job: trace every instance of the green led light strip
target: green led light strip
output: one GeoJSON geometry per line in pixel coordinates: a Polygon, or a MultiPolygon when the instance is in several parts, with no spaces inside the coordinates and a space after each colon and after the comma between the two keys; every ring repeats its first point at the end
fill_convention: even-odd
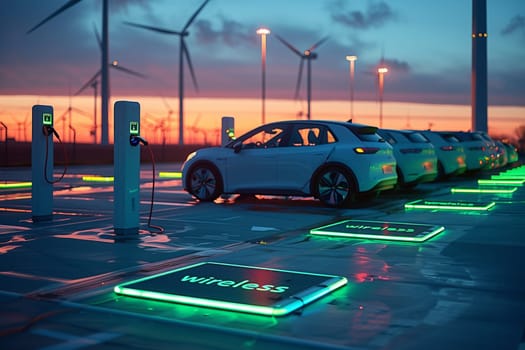
{"type": "Polygon", "coordinates": [[[25,188],[32,187],[32,182],[18,182],[16,183],[0,183],[0,189],[10,189],[25,188]]]}
{"type": "Polygon", "coordinates": [[[517,189],[517,187],[505,188],[488,188],[484,187],[486,188],[451,188],[451,193],[477,193],[484,194],[482,193],[491,194],[509,194],[515,192],[517,189]]]}
{"type": "Polygon", "coordinates": [[[114,181],[114,177],[110,176],[83,176],[82,179],[83,181],[88,182],[112,182],[114,181]]]}
{"type": "Polygon", "coordinates": [[[180,172],[159,172],[159,177],[162,178],[173,178],[178,179],[182,178],[182,173],[180,172]]]}
{"type": "Polygon", "coordinates": [[[283,316],[347,284],[347,278],[337,276],[232,264],[209,262],[203,262],[128,282],[120,284],[114,287],[114,292],[120,295],[195,306],[212,308],[270,316],[283,316]],[[307,283],[294,290],[292,285],[294,281],[300,285],[300,279],[307,279],[307,283]],[[264,282],[260,284],[254,283],[259,278],[263,278],[264,282]],[[216,279],[219,275],[223,279],[216,279]]]}
{"type": "Polygon", "coordinates": [[[310,230],[310,234],[314,235],[366,239],[395,241],[412,242],[423,242],[435,236],[446,229],[443,226],[407,223],[374,221],[364,220],[345,220],[310,230]]]}
{"type": "Polygon", "coordinates": [[[503,174],[498,174],[500,175],[493,175],[491,176],[491,180],[517,180],[517,181],[521,180],[525,180],[525,175],[504,174],[503,174]]]}
{"type": "Polygon", "coordinates": [[[525,179],[523,180],[500,179],[499,180],[489,179],[478,179],[478,185],[489,185],[510,186],[519,186],[524,184],[525,183],[525,179]]]}
{"type": "Polygon", "coordinates": [[[490,209],[495,206],[495,202],[477,202],[455,201],[446,201],[424,200],[419,200],[411,202],[404,204],[405,209],[422,209],[445,210],[468,211],[485,211],[490,209]]]}

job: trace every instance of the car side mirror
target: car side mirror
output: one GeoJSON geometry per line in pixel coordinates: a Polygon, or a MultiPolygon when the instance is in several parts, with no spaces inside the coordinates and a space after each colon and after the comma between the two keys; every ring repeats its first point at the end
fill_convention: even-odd
{"type": "Polygon", "coordinates": [[[237,142],[232,145],[233,150],[234,148],[234,153],[238,153],[240,152],[242,148],[242,144],[241,142],[237,142]]]}

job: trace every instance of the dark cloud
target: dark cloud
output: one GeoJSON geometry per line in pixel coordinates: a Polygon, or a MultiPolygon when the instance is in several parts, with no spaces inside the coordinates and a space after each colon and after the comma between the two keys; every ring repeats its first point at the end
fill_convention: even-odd
{"type": "Polygon", "coordinates": [[[357,29],[365,29],[381,27],[387,22],[395,18],[395,14],[387,3],[383,2],[379,2],[375,3],[370,3],[367,8],[366,12],[358,11],[345,11],[342,7],[344,3],[340,3],[339,9],[333,9],[331,16],[333,20],[346,26],[357,29]]]}
{"type": "Polygon", "coordinates": [[[501,32],[502,35],[508,35],[525,28],[525,17],[521,15],[516,15],[516,16],[512,18],[508,24],[501,32]]]}
{"type": "Polygon", "coordinates": [[[243,45],[247,43],[250,44],[254,44],[254,29],[232,20],[222,19],[220,28],[216,30],[213,28],[212,23],[208,20],[199,20],[195,23],[196,35],[197,41],[202,44],[224,44],[230,47],[235,47],[243,45]]]}

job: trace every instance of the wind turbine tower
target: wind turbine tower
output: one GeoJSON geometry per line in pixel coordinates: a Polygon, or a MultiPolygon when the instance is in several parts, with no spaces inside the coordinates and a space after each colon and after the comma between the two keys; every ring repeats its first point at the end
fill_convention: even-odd
{"type": "MultiPolygon", "coordinates": [[[[108,114],[110,94],[109,85],[109,71],[108,67],[109,51],[108,26],[108,0],[102,0],[102,34],[101,57],[101,95],[102,99],[101,106],[101,144],[109,144],[108,120],[109,120],[108,114]]],[[[32,32],[56,16],[82,1],[83,0],[70,0],[28,31],[27,34],[32,32]]]]}
{"type": "Polygon", "coordinates": [[[486,0],[472,0],[472,58],[471,93],[471,106],[472,110],[471,119],[471,127],[473,131],[488,131],[487,104],[487,36],[487,18],[486,0]]]}
{"type": "Polygon", "coordinates": [[[181,31],[175,31],[147,25],[139,24],[131,22],[123,22],[128,25],[153,31],[164,34],[175,35],[179,36],[180,41],[179,54],[179,144],[184,145],[184,110],[183,106],[184,94],[184,58],[186,58],[195,88],[198,92],[198,87],[195,74],[185,39],[189,34],[188,29],[197,16],[210,0],[205,0],[199,8],[197,9],[186,23],[181,31]]]}
{"type": "Polygon", "coordinates": [[[327,37],[322,39],[303,52],[301,52],[296,48],[284,39],[278,35],[276,35],[277,39],[283,43],[287,47],[301,58],[295,96],[296,100],[298,98],[299,90],[301,82],[302,72],[305,59],[307,62],[307,119],[310,120],[311,118],[311,61],[317,58],[317,53],[313,52],[315,48],[316,48],[329,38],[327,37]]]}

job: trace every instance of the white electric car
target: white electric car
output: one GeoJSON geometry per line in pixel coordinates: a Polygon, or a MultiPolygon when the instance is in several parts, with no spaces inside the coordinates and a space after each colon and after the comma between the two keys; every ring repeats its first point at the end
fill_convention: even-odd
{"type": "Polygon", "coordinates": [[[182,167],[182,178],[184,189],[201,201],[213,201],[222,194],[250,194],[316,197],[328,206],[337,207],[345,206],[353,202],[359,194],[374,193],[395,187],[397,181],[396,162],[391,146],[376,133],[377,127],[345,122],[313,120],[306,121],[295,120],[270,123],[256,128],[224,146],[200,149],[188,156],[182,167]]]}
{"type": "Polygon", "coordinates": [[[379,129],[378,134],[383,137],[386,141],[392,145],[397,164],[398,182],[399,187],[413,187],[420,183],[430,182],[435,180],[438,175],[437,157],[433,146],[422,134],[417,131],[385,129],[379,129]]]}

